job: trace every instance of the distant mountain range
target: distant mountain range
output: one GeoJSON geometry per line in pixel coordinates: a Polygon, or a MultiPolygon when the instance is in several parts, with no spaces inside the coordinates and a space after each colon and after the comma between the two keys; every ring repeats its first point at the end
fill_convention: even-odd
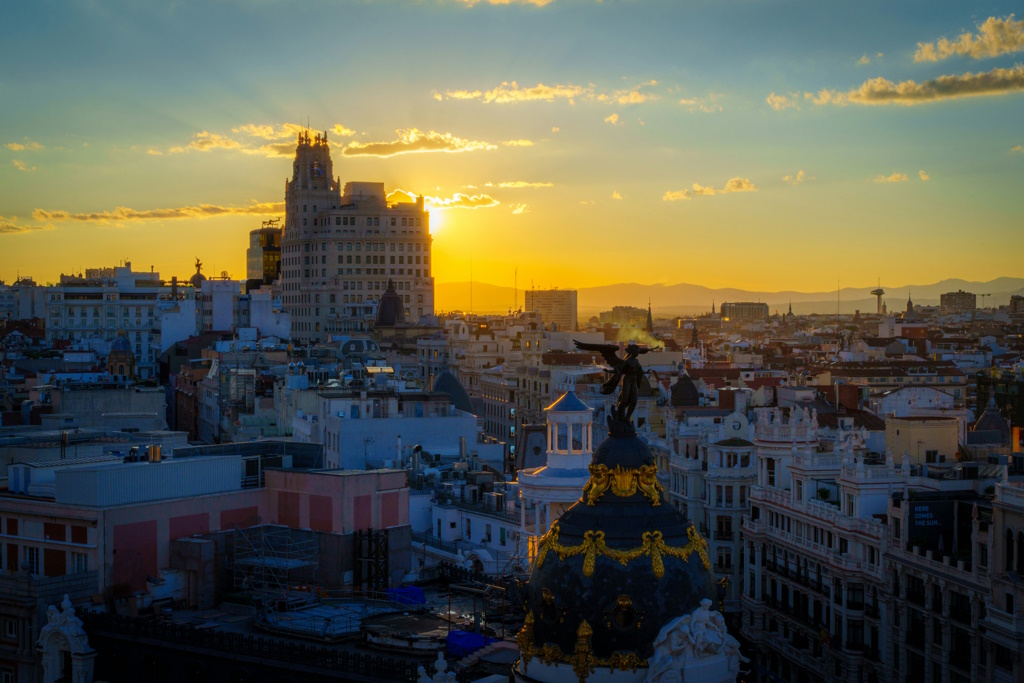
{"type": "MultiPolygon", "coordinates": [[[[625,283],[578,289],[578,311],[582,319],[617,305],[647,306],[649,299],[655,316],[691,315],[710,311],[713,301],[717,310],[722,302],[755,301],[768,303],[772,313],[785,313],[791,301],[795,314],[826,313],[851,313],[857,310],[874,314],[877,304],[871,292],[875,287],[843,287],[838,292],[752,291],[730,288],[714,289],[698,285],[682,283],[673,285],[625,283]]],[[[948,279],[925,285],[882,286],[886,293],[882,298],[890,311],[905,311],[908,293],[916,305],[937,305],[941,294],[961,290],[978,294],[978,307],[994,307],[1007,304],[1011,295],[1024,295],[1024,278],[1001,277],[987,282],[974,282],[958,279],[948,279]]],[[[481,313],[506,313],[513,306],[514,292],[512,288],[477,282],[459,282],[435,284],[435,308],[440,312],[459,310],[481,313]]],[[[524,303],[524,291],[519,289],[517,300],[519,307],[524,303]]]]}

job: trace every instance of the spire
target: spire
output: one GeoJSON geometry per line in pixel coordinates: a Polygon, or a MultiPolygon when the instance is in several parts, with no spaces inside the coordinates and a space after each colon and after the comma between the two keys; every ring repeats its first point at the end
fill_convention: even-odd
{"type": "Polygon", "coordinates": [[[645,329],[648,334],[653,333],[653,321],[651,305],[650,298],[649,301],[647,316],[645,329]]]}
{"type": "Polygon", "coordinates": [[[715,300],[713,299],[711,314],[714,315],[715,313],[715,300]]]}
{"type": "Polygon", "coordinates": [[[787,315],[789,316],[793,316],[792,305],[791,299],[789,302],[789,306],[787,315]]]}

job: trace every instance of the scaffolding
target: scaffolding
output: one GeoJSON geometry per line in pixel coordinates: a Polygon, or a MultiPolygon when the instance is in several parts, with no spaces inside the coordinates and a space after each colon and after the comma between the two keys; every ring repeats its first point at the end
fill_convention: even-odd
{"type": "Polygon", "coordinates": [[[319,555],[319,542],[316,534],[279,525],[261,525],[243,529],[236,529],[233,570],[235,590],[250,594],[256,608],[288,609],[295,605],[308,603],[315,594],[313,586],[296,584],[311,581],[318,567],[319,555]]]}

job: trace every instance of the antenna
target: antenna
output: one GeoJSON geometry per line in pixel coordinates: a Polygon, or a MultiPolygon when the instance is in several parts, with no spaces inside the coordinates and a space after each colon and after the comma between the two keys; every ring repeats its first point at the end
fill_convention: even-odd
{"type": "Polygon", "coordinates": [[[469,313],[472,314],[473,310],[473,259],[471,255],[470,272],[470,302],[469,313]]]}

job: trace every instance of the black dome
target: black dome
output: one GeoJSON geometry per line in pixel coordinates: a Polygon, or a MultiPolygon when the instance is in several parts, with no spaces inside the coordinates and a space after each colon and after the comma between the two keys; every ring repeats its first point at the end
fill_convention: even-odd
{"type": "Polygon", "coordinates": [[[391,327],[405,323],[405,311],[403,302],[401,296],[398,295],[393,281],[389,279],[387,290],[382,296],[377,306],[376,323],[377,326],[391,327]]]}
{"type": "Polygon", "coordinates": [[[451,371],[446,369],[439,373],[433,382],[432,391],[445,393],[449,395],[451,402],[457,410],[471,414],[475,414],[474,408],[469,396],[465,389],[456,377],[451,371]]]}
{"type": "Polygon", "coordinates": [[[672,386],[670,403],[674,407],[695,407],[699,406],[699,392],[688,375],[684,373],[680,375],[675,385],[672,386]]]}
{"type": "Polygon", "coordinates": [[[970,430],[974,432],[990,431],[998,434],[1002,443],[1008,443],[1010,435],[1010,429],[1006,421],[999,412],[994,396],[990,396],[986,408],[970,430]]]}
{"type": "Polygon", "coordinates": [[[686,517],[665,500],[656,479],[657,465],[646,443],[632,433],[613,433],[596,448],[591,465],[591,477],[582,499],[566,511],[542,540],[527,590],[527,623],[518,639],[524,657],[549,658],[557,645],[560,661],[569,661],[582,635],[588,637],[596,665],[620,669],[644,666],[653,653],[653,642],[664,624],[697,608],[703,598],[716,599],[714,578],[706,543],[686,517]]]}

